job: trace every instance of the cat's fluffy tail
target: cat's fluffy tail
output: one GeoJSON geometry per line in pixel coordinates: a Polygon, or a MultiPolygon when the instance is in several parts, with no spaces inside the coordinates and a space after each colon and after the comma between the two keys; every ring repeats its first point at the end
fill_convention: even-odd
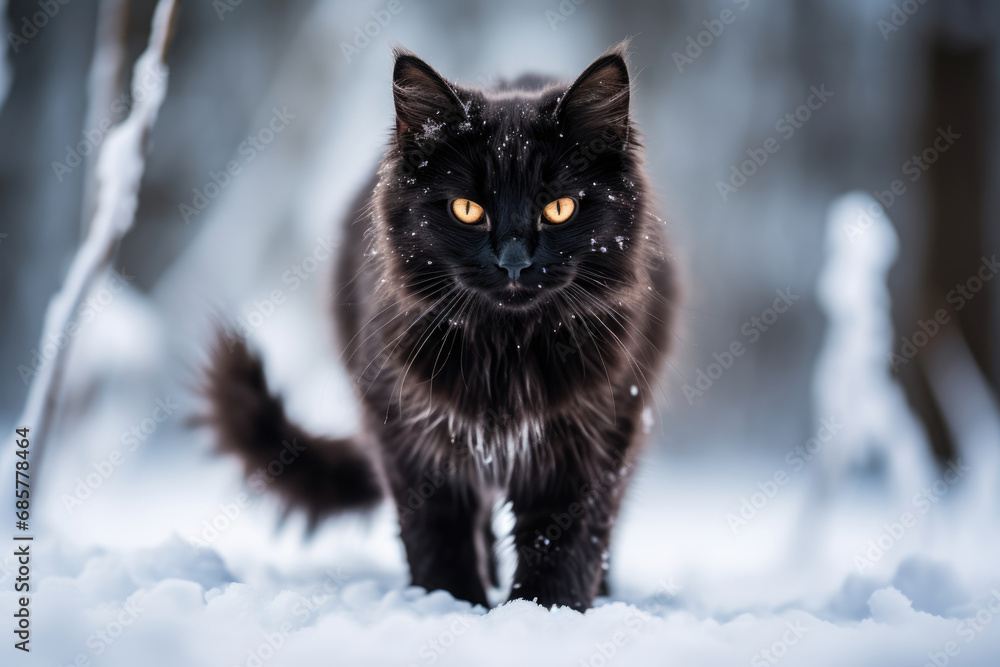
{"type": "Polygon", "coordinates": [[[221,451],[237,454],[243,460],[251,488],[258,493],[266,488],[282,497],[290,509],[300,508],[306,510],[311,530],[324,517],[341,511],[368,508],[378,503],[384,497],[375,466],[364,450],[351,440],[320,437],[309,434],[288,420],[281,399],[269,391],[260,358],[250,351],[242,338],[221,331],[212,352],[211,363],[207,370],[205,392],[209,402],[207,421],[215,432],[221,451]]]}

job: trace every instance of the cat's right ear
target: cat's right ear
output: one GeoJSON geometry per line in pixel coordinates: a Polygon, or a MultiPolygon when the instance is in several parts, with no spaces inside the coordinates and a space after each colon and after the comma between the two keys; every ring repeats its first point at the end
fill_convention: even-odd
{"type": "Polygon", "coordinates": [[[630,127],[630,79],[627,63],[627,50],[629,42],[625,40],[614,46],[594,62],[578,77],[558,103],[556,113],[558,120],[587,133],[614,136],[627,143],[630,127]]]}
{"type": "Polygon", "coordinates": [[[396,116],[396,137],[401,138],[409,132],[419,133],[430,127],[461,121],[465,116],[465,111],[453,88],[428,64],[407,50],[398,47],[394,49],[395,63],[393,73],[393,93],[396,116]]]}

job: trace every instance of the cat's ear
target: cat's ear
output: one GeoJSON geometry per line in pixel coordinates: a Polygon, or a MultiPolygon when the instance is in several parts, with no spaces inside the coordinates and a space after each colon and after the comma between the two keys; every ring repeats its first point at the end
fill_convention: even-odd
{"type": "Polygon", "coordinates": [[[431,124],[437,126],[462,120],[465,116],[465,111],[453,88],[428,64],[405,49],[398,47],[394,49],[395,63],[393,73],[393,93],[396,116],[396,137],[401,137],[408,132],[420,132],[431,124]]]}
{"type": "Polygon", "coordinates": [[[621,42],[592,63],[574,82],[559,102],[556,110],[557,120],[586,133],[603,133],[627,142],[629,129],[630,81],[626,59],[627,42],[621,42]]]}

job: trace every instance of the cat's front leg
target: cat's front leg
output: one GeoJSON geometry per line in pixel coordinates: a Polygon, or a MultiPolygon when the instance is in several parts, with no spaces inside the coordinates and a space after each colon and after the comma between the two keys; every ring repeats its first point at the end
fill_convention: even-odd
{"type": "Polygon", "coordinates": [[[489,575],[487,560],[489,556],[485,526],[491,515],[492,506],[484,500],[480,492],[452,466],[425,466],[398,458],[391,464],[390,481],[397,508],[401,537],[405,548],[413,585],[425,587],[428,591],[442,589],[461,599],[488,607],[485,589],[489,575]]]}
{"type": "Polygon", "coordinates": [[[537,484],[519,484],[509,491],[515,518],[513,534],[518,561],[510,598],[533,600],[542,606],[563,605],[582,611],[590,607],[601,587],[611,530],[617,514],[625,481],[615,461],[606,461],[601,464],[564,463],[537,484]]]}

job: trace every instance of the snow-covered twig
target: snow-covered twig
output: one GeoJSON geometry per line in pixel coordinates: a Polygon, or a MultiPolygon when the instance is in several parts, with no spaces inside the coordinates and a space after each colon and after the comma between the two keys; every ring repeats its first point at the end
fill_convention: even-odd
{"type": "MultiPolygon", "coordinates": [[[[143,86],[129,117],[111,131],[101,147],[96,164],[96,193],[93,216],[87,237],[75,255],[61,290],[53,296],[46,310],[40,344],[56,339],[93,285],[108,269],[114,248],[133,223],[144,166],[144,153],[149,133],[165,96],[167,80],[163,59],[172,30],[175,0],[159,0],[155,11],[148,47],[136,62],[132,82],[133,93],[143,86]],[[157,82],[150,86],[150,78],[157,82]]],[[[38,372],[31,385],[24,410],[16,423],[17,428],[28,427],[30,431],[30,462],[34,480],[38,479],[38,467],[51,426],[61,378],[70,344],[66,344],[38,372]]],[[[14,466],[13,442],[3,451],[2,467],[6,471],[14,466]]],[[[3,479],[13,478],[13,474],[5,475],[3,479]]]]}
{"type": "MultiPolygon", "coordinates": [[[[101,0],[95,39],[95,48],[88,76],[88,106],[83,128],[91,132],[103,132],[102,123],[111,123],[110,114],[114,98],[118,91],[118,82],[125,56],[125,32],[129,6],[127,0],[101,0]]],[[[84,158],[83,194],[81,222],[81,232],[85,235],[93,218],[96,195],[94,162],[95,152],[84,158]]]]}

